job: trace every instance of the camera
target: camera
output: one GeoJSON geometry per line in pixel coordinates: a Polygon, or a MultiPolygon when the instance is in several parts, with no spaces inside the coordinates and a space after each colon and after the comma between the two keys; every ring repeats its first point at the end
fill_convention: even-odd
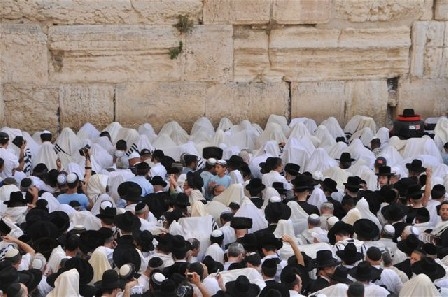
{"type": "Polygon", "coordinates": [[[84,148],[79,149],[79,153],[81,156],[85,156],[90,148],[91,148],[90,145],[88,145],[88,144],[83,147],[84,148]]]}

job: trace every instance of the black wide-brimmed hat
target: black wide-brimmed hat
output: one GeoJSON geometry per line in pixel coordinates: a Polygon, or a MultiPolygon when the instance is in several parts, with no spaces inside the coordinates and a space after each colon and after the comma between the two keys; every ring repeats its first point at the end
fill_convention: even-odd
{"type": "Polygon", "coordinates": [[[265,187],[265,186],[260,178],[252,178],[246,186],[245,189],[252,193],[259,193],[266,188],[265,187]]]}
{"type": "Polygon", "coordinates": [[[238,169],[244,162],[243,158],[241,156],[237,155],[232,155],[226,162],[228,166],[230,166],[238,169]]]}
{"type": "Polygon", "coordinates": [[[102,291],[111,290],[118,289],[116,288],[121,288],[121,284],[119,276],[117,272],[113,269],[110,269],[103,272],[102,278],[100,283],[100,287],[102,291]]]}
{"type": "MultiPolygon", "coordinates": [[[[336,267],[336,268],[335,272],[331,275],[330,279],[336,282],[340,283],[351,284],[352,282],[348,277],[348,269],[344,266],[341,265],[341,266],[336,267]]],[[[353,262],[354,263],[357,261],[353,262]]],[[[349,263],[348,265],[350,265],[349,263]]]]}
{"type": "Polygon", "coordinates": [[[177,194],[175,201],[175,205],[176,205],[180,207],[185,207],[190,206],[189,198],[185,193],[181,192],[177,194]]]}
{"type": "Polygon", "coordinates": [[[369,281],[374,280],[379,278],[381,274],[381,270],[377,269],[370,264],[369,262],[365,261],[363,261],[349,271],[349,274],[354,278],[359,281],[369,281]]]}
{"type": "Polygon", "coordinates": [[[325,178],[322,184],[324,191],[328,191],[332,193],[338,191],[337,188],[337,182],[334,180],[330,178],[325,178]]]}
{"type": "Polygon", "coordinates": [[[276,236],[272,233],[266,233],[261,239],[260,246],[263,248],[276,248],[274,249],[279,250],[281,249],[283,244],[281,239],[274,237],[276,236]]]}
{"type": "Polygon", "coordinates": [[[334,258],[331,251],[329,250],[321,250],[317,251],[316,257],[314,260],[314,267],[317,268],[331,267],[339,265],[341,262],[334,258]]]}
{"type": "Polygon", "coordinates": [[[18,282],[22,283],[27,287],[29,291],[32,291],[36,289],[42,279],[42,273],[40,270],[34,269],[28,269],[30,270],[20,271],[18,273],[18,282]]]}
{"type": "Polygon", "coordinates": [[[300,170],[300,166],[298,164],[292,163],[287,163],[284,167],[284,171],[293,176],[297,176],[298,175],[300,170]]]}
{"type": "Polygon", "coordinates": [[[345,232],[353,236],[354,232],[353,226],[342,221],[339,221],[334,224],[334,225],[328,232],[327,236],[331,245],[336,243],[336,234],[338,234],[341,232],[345,232]]]}
{"type": "Polygon", "coordinates": [[[391,172],[391,167],[387,166],[382,166],[378,168],[378,173],[375,174],[378,176],[385,176],[390,177],[394,175],[395,174],[391,172]]]}
{"type": "Polygon", "coordinates": [[[266,207],[264,213],[265,211],[265,216],[268,221],[268,222],[275,223],[279,221],[280,220],[287,220],[290,218],[291,214],[291,208],[287,205],[281,202],[270,202],[266,207]]]}
{"type": "Polygon", "coordinates": [[[363,238],[365,240],[375,240],[378,238],[380,230],[379,229],[377,225],[372,221],[368,219],[359,219],[354,223],[353,227],[355,232],[359,238],[363,238]]]}
{"type": "Polygon", "coordinates": [[[226,283],[226,292],[233,296],[255,297],[260,293],[260,288],[255,284],[251,284],[246,276],[242,275],[235,280],[236,281],[231,281],[226,283]]]}
{"type": "Polygon", "coordinates": [[[338,160],[341,162],[352,162],[356,160],[352,158],[350,153],[346,152],[345,152],[343,153],[342,153],[339,159],[335,159],[338,160]]]}
{"type": "Polygon", "coordinates": [[[114,221],[115,221],[115,225],[120,229],[125,232],[131,232],[135,230],[140,228],[141,224],[139,218],[132,214],[132,213],[128,211],[122,214],[116,215],[114,221]]]}
{"type": "Polygon", "coordinates": [[[386,220],[391,222],[395,222],[399,221],[403,219],[407,212],[407,209],[404,205],[394,203],[389,205],[384,206],[381,210],[381,212],[383,216],[386,220]]]}
{"type": "Polygon", "coordinates": [[[420,173],[425,171],[426,169],[426,168],[422,166],[422,161],[417,159],[415,159],[410,163],[406,163],[406,167],[408,170],[409,171],[420,173]]]}
{"type": "Polygon", "coordinates": [[[235,229],[248,229],[252,228],[252,220],[251,218],[241,217],[233,217],[231,221],[231,227],[235,229]]]}
{"type": "Polygon", "coordinates": [[[414,109],[403,109],[403,113],[400,115],[398,116],[400,117],[418,117],[421,115],[415,114],[415,113],[414,109]]]}
{"type": "Polygon", "coordinates": [[[294,187],[294,191],[299,192],[309,190],[307,191],[312,191],[314,188],[315,184],[313,178],[307,175],[299,175],[295,177],[291,182],[294,187]]]}
{"type": "Polygon", "coordinates": [[[9,201],[4,201],[3,203],[9,207],[18,206],[24,206],[28,203],[25,202],[27,202],[22,192],[18,191],[16,191],[10,193],[10,197],[9,201]]]}
{"type": "Polygon", "coordinates": [[[100,219],[114,219],[116,215],[116,208],[112,207],[107,207],[104,209],[100,208],[100,213],[95,216],[99,218],[100,219]]]}
{"type": "Polygon", "coordinates": [[[164,179],[160,176],[156,176],[152,177],[150,181],[151,185],[159,185],[163,187],[165,187],[167,184],[164,179]]]}
{"type": "Polygon", "coordinates": [[[403,252],[408,255],[412,253],[415,249],[420,248],[423,243],[423,242],[419,240],[417,236],[413,234],[411,234],[407,236],[405,240],[402,240],[397,243],[397,248],[403,252]]]}
{"type": "Polygon", "coordinates": [[[212,146],[208,147],[204,147],[203,150],[203,158],[205,159],[214,158],[218,160],[222,159],[223,153],[223,149],[220,148],[215,146],[212,146]]]}
{"type": "Polygon", "coordinates": [[[419,261],[414,263],[411,267],[412,272],[413,272],[417,275],[421,273],[426,274],[433,282],[438,279],[445,277],[446,272],[442,265],[438,264],[435,260],[429,257],[424,257],[419,261]]]}
{"type": "Polygon", "coordinates": [[[362,180],[361,179],[359,176],[349,176],[346,183],[343,183],[345,187],[351,188],[354,189],[358,189],[362,186],[360,186],[362,180]]]}
{"type": "Polygon", "coordinates": [[[351,265],[357,262],[363,258],[363,254],[357,250],[356,245],[355,247],[354,243],[348,242],[344,249],[345,250],[337,250],[336,254],[345,264],[350,265],[351,265]]]}
{"type": "Polygon", "coordinates": [[[416,199],[418,199],[422,198],[423,192],[421,189],[421,187],[419,184],[415,184],[408,187],[408,191],[406,196],[409,198],[416,199]]]}
{"type": "Polygon", "coordinates": [[[54,223],[54,225],[58,228],[59,232],[59,236],[66,232],[67,230],[70,226],[70,219],[66,212],[60,211],[54,211],[49,214],[49,218],[50,222],[54,223]]]}
{"type": "Polygon", "coordinates": [[[274,182],[273,181],[272,186],[279,194],[285,194],[287,191],[284,186],[284,183],[280,182],[274,182]]]}
{"type": "Polygon", "coordinates": [[[137,202],[141,200],[142,191],[141,187],[137,183],[129,181],[128,181],[121,183],[118,188],[119,193],[123,192],[124,195],[121,198],[127,201],[133,202],[137,202]]]}

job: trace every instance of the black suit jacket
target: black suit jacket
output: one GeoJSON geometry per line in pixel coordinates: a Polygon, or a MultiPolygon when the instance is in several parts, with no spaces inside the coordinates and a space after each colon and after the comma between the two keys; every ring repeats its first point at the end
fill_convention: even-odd
{"type": "Polygon", "coordinates": [[[269,290],[274,289],[279,291],[282,295],[282,297],[288,297],[290,296],[289,291],[283,284],[279,283],[278,283],[274,280],[268,280],[264,283],[266,283],[266,287],[264,288],[263,289],[260,294],[259,297],[263,297],[268,296],[268,294],[269,290]]]}

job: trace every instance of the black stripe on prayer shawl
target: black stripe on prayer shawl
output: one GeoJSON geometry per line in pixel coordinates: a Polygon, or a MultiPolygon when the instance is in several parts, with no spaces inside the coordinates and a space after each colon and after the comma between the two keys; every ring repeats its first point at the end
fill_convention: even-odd
{"type": "Polygon", "coordinates": [[[57,154],[61,152],[65,154],[67,154],[57,143],[55,144],[54,145],[54,149],[57,154]]]}
{"type": "Polygon", "coordinates": [[[137,152],[138,150],[137,151],[137,147],[136,143],[133,143],[126,154],[126,156],[130,157],[129,156],[134,152],[137,152]]]}
{"type": "Polygon", "coordinates": [[[32,158],[31,152],[29,148],[26,148],[24,154],[24,166],[23,171],[24,173],[28,173],[31,172],[31,168],[32,158]]]}

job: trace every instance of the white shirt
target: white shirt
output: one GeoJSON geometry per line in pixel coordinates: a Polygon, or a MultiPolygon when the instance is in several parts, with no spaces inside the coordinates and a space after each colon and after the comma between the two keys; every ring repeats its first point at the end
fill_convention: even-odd
{"type": "Polygon", "coordinates": [[[365,287],[364,296],[373,297],[387,297],[390,293],[384,288],[378,285],[374,284],[366,284],[365,287]]]}
{"type": "Polygon", "coordinates": [[[289,296],[292,297],[306,297],[303,295],[298,293],[297,291],[293,290],[289,290],[289,296]]]}
{"type": "Polygon", "coordinates": [[[230,222],[227,222],[225,225],[218,229],[222,231],[224,235],[223,246],[226,246],[231,243],[235,242],[236,238],[235,234],[235,230],[230,226],[230,222]]]}
{"type": "Polygon", "coordinates": [[[244,180],[242,176],[240,171],[238,170],[234,170],[229,173],[229,174],[231,178],[231,184],[243,184],[244,182],[244,180]]]}
{"type": "Polygon", "coordinates": [[[4,165],[3,169],[0,173],[0,177],[3,179],[14,176],[13,175],[13,170],[19,166],[18,157],[9,150],[10,149],[0,148],[0,156],[4,161],[4,165]]]}
{"type": "Polygon", "coordinates": [[[284,184],[284,189],[289,190],[291,190],[292,187],[290,183],[289,184],[285,177],[281,175],[278,171],[272,170],[269,173],[263,174],[262,178],[262,182],[265,186],[270,187],[272,187],[273,183],[276,182],[280,182],[284,184]]]}
{"type": "Polygon", "coordinates": [[[213,261],[219,262],[223,264],[224,262],[224,252],[220,246],[216,243],[214,243],[208,247],[205,253],[205,256],[209,255],[210,256],[215,260],[213,261]]]}

